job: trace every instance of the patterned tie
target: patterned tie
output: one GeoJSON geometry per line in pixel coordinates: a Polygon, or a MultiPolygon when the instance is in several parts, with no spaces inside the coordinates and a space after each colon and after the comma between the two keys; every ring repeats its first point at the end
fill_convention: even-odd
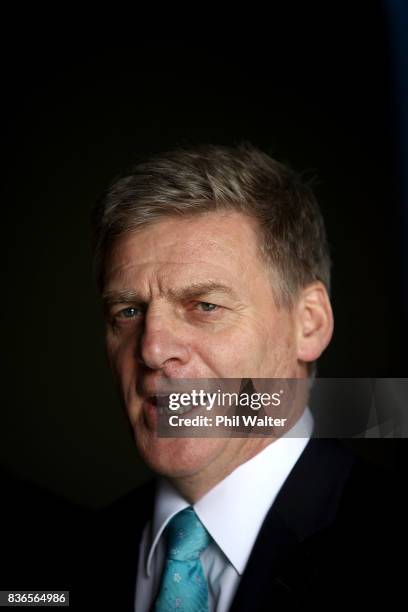
{"type": "Polygon", "coordinates": [[[188,507],[173,517],[166,528],[167,538],[167,552],[166,563],[164,568],[161,586],[153,612],[208,612],[208,588],[199,556],[207,547],[211,541],[211,537],[198,518],[192,507],[188,507]]]}

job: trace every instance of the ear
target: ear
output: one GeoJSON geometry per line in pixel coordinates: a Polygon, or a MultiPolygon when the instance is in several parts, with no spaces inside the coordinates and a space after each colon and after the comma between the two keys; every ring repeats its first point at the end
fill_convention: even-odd
{"type": "Polygon", "coordinates": [[[313,362],[318,358],[330,342],[333,331],[333,315],[329,298],[326,288],[320,281],[316,281],[301,290],[297,303],[297,356],[300,361],[307,362],[313,362]]]}

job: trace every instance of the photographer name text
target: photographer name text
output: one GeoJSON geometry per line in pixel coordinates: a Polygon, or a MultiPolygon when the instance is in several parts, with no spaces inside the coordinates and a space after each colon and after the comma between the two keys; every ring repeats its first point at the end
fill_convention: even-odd
{"type": "Polygon", "coordinates": [[[210,417],[200,415],[190,418],[177,415],[173,415],[168,418],[168,422],[171,427],[238,427],[242,426],[249,427],[285,427],[288,418],[275,418],[271,416],[265,416],[261,417],[254,415],[236,415],[231,417],[223,416],[210,417]]]}

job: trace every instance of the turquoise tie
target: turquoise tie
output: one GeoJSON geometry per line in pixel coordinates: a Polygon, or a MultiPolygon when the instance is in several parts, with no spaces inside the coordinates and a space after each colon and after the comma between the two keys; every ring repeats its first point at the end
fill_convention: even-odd
{"type": "Polygon", "coordinates": [[[166,528],[167,538],[167,555],[160,589],[153,612],[208,612],[208,588],[199,556],[207,547],[212,539],[198,518],[192,507],[188,507],[173,517],[166,528]]]}

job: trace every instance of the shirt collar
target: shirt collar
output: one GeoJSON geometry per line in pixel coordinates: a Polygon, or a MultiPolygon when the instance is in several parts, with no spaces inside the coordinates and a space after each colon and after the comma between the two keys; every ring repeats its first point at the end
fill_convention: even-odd
{"type": "MultiPolygon", "coordinates": [[[[302,416],[290,431],[272,443],[248,461],[242,464],[206,494],[193,506],[197,515],[209,533],[239,574],[243,572],[259,531],[266,516],[278,493],[308,442],[313,428],[313,417],[307,407],[302,416]]],[[[150,575],[154,553],[165,528],[173,516],[190,505],[167,480],[161,479],[158,484],[152,523],[152,537],[146,561],[146,573],[150,575]]]]}

